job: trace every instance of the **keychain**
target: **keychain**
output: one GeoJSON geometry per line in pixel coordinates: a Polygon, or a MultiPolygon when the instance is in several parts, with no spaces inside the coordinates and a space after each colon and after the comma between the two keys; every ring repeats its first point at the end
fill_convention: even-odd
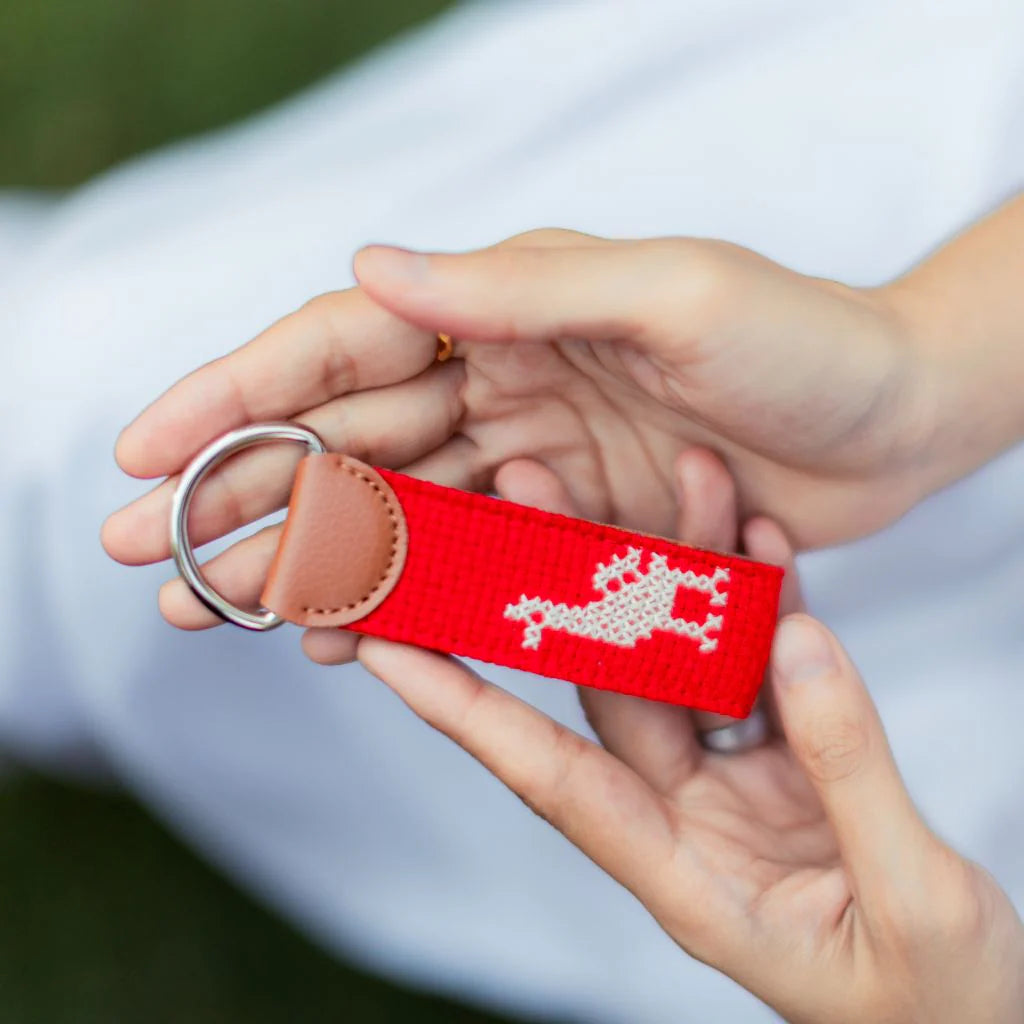
{"type": "Polygon", "coordinates": [[[749,714],[765,672],[776,620],[783,570],[743,558],[692,548],[671,540],[529,508],[512,502],[433,484],[328,451],[315,432],[294,423],[256,424],[229,432],[200,452],[183,473],[171,507],[171,547],[181,575],[204,604],[227,621],[251,630],[269,630],[287,621],[306,627],[337,627],[589,686],[739,717],[749,714]],[[203,477],[231,455],[256,443],[289,440],[305,445],[308,453],[298,467],[283,533],[256,612],[243,611],[224,599],[203,579],[189,540],[187,510],[203,477]]]}

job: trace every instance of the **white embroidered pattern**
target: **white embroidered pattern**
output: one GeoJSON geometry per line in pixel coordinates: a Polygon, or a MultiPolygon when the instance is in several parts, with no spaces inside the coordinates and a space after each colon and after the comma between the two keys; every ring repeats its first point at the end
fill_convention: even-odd
{"type": "Polygon", "coordinates": [[[504,618],[525,623],[522,647],[528,649],[538,649],[544,628],[559,630],[623,647],[635,647],[639,640],[650,639],[655,630],[674,633],[697,641],[702,654],[717,649],[718,639],[707,634],[721,630],[723,615],[709,613],[703,623],[674,618],[672,613],[678,587],[708,593],[710,606],[721,607],[727,604],[727,591],[718,587],[729,580],[729,569],[716,566],[712,575],[700,575],[690,570],[670,569],[664,555],[651,553],[646,570],[641,568],[642,550],[630,547],[625,557],[613,556],[609,565],[597,564],[592,585],[603,597],[586,605],[568,605],[523,594],[516,604],[508,604],[504,611],[504,618]]]}

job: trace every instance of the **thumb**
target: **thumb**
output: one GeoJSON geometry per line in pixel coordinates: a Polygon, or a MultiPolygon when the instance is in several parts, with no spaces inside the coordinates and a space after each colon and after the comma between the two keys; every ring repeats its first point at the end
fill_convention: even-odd
{"type": "Polygon", "coordinates": [[[687,257],[696,242],[683,239],[613,241],[567,232],[538,232],[492,247],[462,254],[427,254],[385,246],[369,246],[356,255],[354,268],[361,287],[375,301],[408,322],[428,330],[441,330],[459,338],[488,342],[541,342],[565,338],[626,341],[648,348],[655,346],[646,325],[660,322],[658,311],[670,301],[674,312],[668,323],[686,311],[689,297],[698,293],[701,275],[686,270],[696,260],[687,257]]]}
{"type": "Polygon", "coordinates": [[[856,669],[833,635],[821,624],[805,614],[795,614],[781,620],[773,647],[771,674],[775,700],[787,742],[817,792],[836,837],[843,862],[858,896],[869,901],[876,895],[887,900],[895,890],[906,896],[928,876],[924,869],[936,841],[919,816],[900,777],[875,707],[856,669]]]}

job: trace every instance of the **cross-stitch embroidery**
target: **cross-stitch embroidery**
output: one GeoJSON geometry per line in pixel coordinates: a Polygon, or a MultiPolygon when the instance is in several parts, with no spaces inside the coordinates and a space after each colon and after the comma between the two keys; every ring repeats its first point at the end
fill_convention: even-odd
{"type": "Polygon", "coordinates": [[[506,605],[504,618],[525,622],[522,648],[538,649],[544,628],[559,630],[623,647],[635,647],[638,640],[650,639],[655,630],[673,633],[698,641],[703,654],[717,649],[718,639],[707,634],[722,629],[723,615],[709,613],[703,623],[674,618],[672,613],[678,587],[709,594],[709,605],[726,606],[728,594],[718,586],[729,581],[729,569],[716,567],[712,575],[700,575],[690,570],[670,569],[664,555],[651,553],[646,570],[641,568],[642,549],[630,547],[624,557],[614,556],[609,564],[598,563],[592,583],[602,597],[585,605],[569,605],[523,594],[517,603],[506,605]]]}

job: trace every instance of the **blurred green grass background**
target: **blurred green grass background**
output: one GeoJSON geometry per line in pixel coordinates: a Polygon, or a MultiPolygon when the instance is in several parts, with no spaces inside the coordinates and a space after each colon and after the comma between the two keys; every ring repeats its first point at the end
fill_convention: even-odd
{"type": "MultiPolygon", "coordinates": [[[[233,887],[173,839],[147,812],[122,794],[75,787],[36,774],[0,774],[0,1024],[234,1024],[313,1024],[344,1021],[359,1024],[496,1024],[498,1018],[392,986],[338,963],[233,887]]],[[[51,188],[70,186],[139,151],[230,122],[291,93],[450,4],[445,0],[0,0],[0,186],[51,188]]]]}
{"type": "Polygon", "coordinates": [[[235,120],[310,83],[400,31],[425,20],[451,5],[452,0],[0,0],[0,185],[56,187],[74,184],[133,153],[235,120]]]}
{"type": "Polygon", "coordinates": [[[335,961],[241,893],[174,840],[145,811],[123,795],[74,787],[38,776],[0,777],[0,1020],[5,1024],[331,1024],[499,1024],[500,1018],[398,988],[335,961]]]}

